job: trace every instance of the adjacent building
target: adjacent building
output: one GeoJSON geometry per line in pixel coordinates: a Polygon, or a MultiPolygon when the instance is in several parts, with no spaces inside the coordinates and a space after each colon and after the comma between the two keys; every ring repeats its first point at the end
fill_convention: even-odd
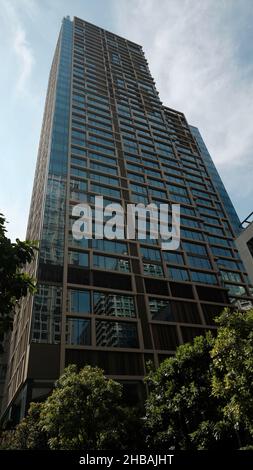
{"type": "Polygon", "coordinates": [[[241,258],[248,273],[251,282],[253,285],[253,212],[241,223],[242,230],[236,240],[236,245],[239,252],[241,258]]]}
{"type": "Polygon", "coordinates": [[[98,365],[109,376],[122,381],[128,402],[140,400],[144,389],[142,380],[146,370],[146,362],[152,360],[156,365],[173,354],[177,346],[210,329],[215,329],[214,317],[227,306],[236,305],[241,299],[251,302],[251,288],[235,242],[240,222],[228,197],[197,129],[189,125],[183,113],[164,106],[160,99],[141,46],[80,19],[66,17],[63,21],[51,69],[40,141],[27,233],[27,239],[40,240],[40,250],[36,260],[29,268],[39,281],[36,296],[25,298],[15,319],[11,342],[3,414],[4,418],[16,421],[25,414],[30,401],[44,399],[66,365],[74,363],[81,367],[87,364],[98,365]],[[93,208],[96,195],[103,195],[105,204],[118,202],[125,208],[128,203],[181,204],[181,245],[177,251],[162,251],[160,240],[150,238],[140,240],[74,239],[71,230],[74,219],[72,212],[73,206],[86,201],[93,208]]]}

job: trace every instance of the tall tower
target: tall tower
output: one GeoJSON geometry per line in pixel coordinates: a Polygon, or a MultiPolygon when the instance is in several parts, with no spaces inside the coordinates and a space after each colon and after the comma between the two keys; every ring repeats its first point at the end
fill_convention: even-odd
{"type": "Polygon", "coordinates": [[[141,46],[77,18],[64,18],[51,70],[40,142],[27,234],[30,240],[40,240],[40,252],[30,269],[38,281],[37,293],[23,301],[14,323],[3,413],[15,421],[24,415],[31,400],[41,399],[48,394],[55,380],[68,364],[74,363],[81,367],[88,363],[103,368],[107,375],[123,382],[129,402],[142,396],[146,361],[152,360],[156,365],[174,353],[176,347],[209,329],[215,328],[214,317],[226,306],[234,305],[242,298],[251,300],[250,286],[234,242],[240,219],[231,218],[224,194],[218,187],[209,163],[198,142],[194,128],[190,127],[182,113],[166,107],[161,102],[141,46]],[[96,195],[104,196],[104,204],[119,203],[125,208],[128,203],[181,204],[181,245],[177,251],[163,251],[159,240],[150,238],[140,240],[74,239],[71,230],[73,222],[72,207],[86,201],[93,208],[96,195]]]}

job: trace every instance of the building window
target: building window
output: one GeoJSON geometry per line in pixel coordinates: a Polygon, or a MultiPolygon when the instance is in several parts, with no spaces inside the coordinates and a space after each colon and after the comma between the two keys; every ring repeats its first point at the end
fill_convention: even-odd
{"type": "Polygon", "coordinates": [[[182,254],[174,252],[169,252],[163,251],[163,257],[165,261],[171,264],[176,264],[183,265],[184,263],[184,259],[182,254]]]}
{"type": "Polygon", "coordinates": [[[69,312],[82,313],[90,313],[90,293],[89,291],[75,290],[68,290],[68,307],[67,307],[69,312]]]}
{"type": "Polygon", "coordinates": [[[117,241],[115,240],[111,240],[93,239],[92,241],[92,245],[93,249],[101,251],[110,252],[115,253],[128,254],[128,250],[127,245],[126,243],[117,241]]]}
{"type": "Polygon", "coordinates": [[[168,270],[168,274],[170,279],[178,281],[188,281],[189,279],[189,275],[187,270],[186,269],[178,268],[173,268],[169,267],[168,270]]]}
{"type": "Polygon", "coordinates": [[[157,264],[143,263],[143,268],[145,276],[146,275],[152,276],[163,277],[164,275],[163,271],[162,266],[161,266],[157,264]]]}
{"type": "Polygon", "coordinates": [[[229,295],[233,295],[240,296],[246,295],[246,291],[244,286],[240,285],[234,285],[226,283],[226,287],[230,290],[228,290],[229,295]]]}
{"type": "Polygon", "coordinates": [[[211,269],[211,265],[208,259],[204,257],[196,256],[189,256],[188,254],[188,261],[189,265],[194,267],[206,269],[211,269]]]}
{"type": "Polygon", "coordinates": [[[112,294],[100,292],[93,292],[93,302],[94,306],[93,308],[94,314],[99,315],[113,316],[122,317],[134,318],[136,316],[133,297],[124,295],[116,294],[112,294]]]}
{"type": "Polygon", "coordinates": [[[184,249],[187,253],[191,253],[196,254],[207,256],[207,252],[205,246],[203,245],[198,244],[189,242],[183,242],[182,245],[184,249]]]}
{"type": "Polygon", "coordinates": [[[145,259],[153,260],[154,261],[161,261],[161,258],[160,251],[155,249],[145,247],[141,247],[140,249],[142,257],[145,259]]]}
{"type": "Polygon", "coordinates": [[[79,266],[83,266],[87,267],[89,265],[89,261],[88,254],[86,253],[75,251],[69,251],[69,264],[79,266]]]}
{"type": "Polygon", "coordinates": [[[138,348],[138,338],[137,327],[135,323],[96,320],[96,342],[97,346],[109,347],[130,348],[138,348]]]}
{"type": "Polygon", "coordinates": [[[205,284],[217,284],[217,279],[215,275],[213,274],[205,273],[197,271],[191,271],[191,277],[194,282],[197,282],[205,284]]]}
{"type": "Polygon", "coordinates": [[[66,344],[73,345],[90,345],[91,343],[91,325],[90,320],[85,319],[73,318],[67,318],[66,329],[66,344]]]}
{"type": "Polygon", "coordinates": [[[33,306],[32,329],[32,341],[34,342],[54,344],[60,343],[60,330],[61,318],[62,296],[62,290],[60,287],[51,285],[45,285],[39,284],[34,299],[33,306]]]}
{"type": "Polygon", "coordinates": [[[98,267],[99,268],[120,271],[124,272],[128,272],[130,271],[129,262],[128,260],[120,258],[107,257],[107,256],[94,255],[93,258],[93,263],[94,267],[98,267]]]}
{"type": "Polygon", "coordinates": [[[241,276],[239,273],[237,273],[229,271],[224,271],[222,270],[220,271],[222,279],[225,281],[231,282],[235,282],[240,283],[242,281],[241,276]]]}
{"type": "Polygon", "coordinates": [[[120,198],[121,194],[119,190],[107,187],[106,187],[92,183],[91,184],[91,190],[100,195],[111,196],[116,198],[120,198]]]}
{"type": "Polygon", "coordinates": [[[201,323],[197,307],[195,303],[191,302],[185,302],[175,301],[157,298],[149,298],[149,307],[152,320],[163,321],[175,322],[192,323],[201,323]]]}
{"type": "Polygon", "coordinates": [[[73,177],[70,181],[70,190],[73,191],[87,191],[87,183],[86,181],[82,181],[77,179],[73,179],[73,177]]]}

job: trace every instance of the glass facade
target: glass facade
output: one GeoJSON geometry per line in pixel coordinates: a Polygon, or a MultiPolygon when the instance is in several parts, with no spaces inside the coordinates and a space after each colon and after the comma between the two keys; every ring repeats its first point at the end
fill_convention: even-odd
{"type": "Polygon", "coordinates": [[[229,196],[226,190],[218,172],[207,148],[198,129],[194,126],[190,126],[190,129],[193,135],[196,140],[198,146],[202,157],[207,167],[213,183],[219,193],[222,202],[229,219],[231,225],[234,231],[235,235],[239,235],[241,231],[241,223],[229,196]]]}
{"type": "Polygon", "coordinates": [[[72,55],[73,33],[73,24],[64,18],[62,27],[58,69],[57,72],[57,84],[55,94],[54,115],[52,124],[51,135],[51,141],[47,179],[47,184],[43,222],[43,227],[40,242],[40,263],[63,265],[64,239],[64,226],[66,195],[69,135],[69,112],[71,96],[71,77],[72,55]]]}

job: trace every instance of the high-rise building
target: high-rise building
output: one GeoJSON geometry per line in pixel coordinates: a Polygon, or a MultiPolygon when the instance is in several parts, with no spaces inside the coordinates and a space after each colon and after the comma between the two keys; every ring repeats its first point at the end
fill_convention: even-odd
{"type": "Polygon", "coordinates": [[[251,300],[251,288],[234,242],[239,225],[239,220],[212,165],[212,160],[201,146],[201,138],[196,129],[188,125],[184,114],[164,106],[161,102],[141,46],[77,18],[72,21],[67,16],[63,22],[50,74],[27,232],[28,239],[40,241],[40,250],[35,262],[29,268],[39,282],[36,294],[25,299],[15,318],[11,343],[3,415],[17,421],[24,414],[30,401],[46,397],[55,381],[66,365],[74,363],[81,367],[88,363],[103,368],[107,375],[123,382],[128,400],[135,400],[142,396],[146,361],[152,360],[156,365],[173,354],[177,346],[210,329],[215,328],[214,317],[226,306],[234,305],[241,299],[251,300]],[[71,208],[84,201],[93,207],[96,195],[103,195],[105,204],[118,202],[125,208],[127,203],[181,204],[181,245],[177,251],[162,251],[160,240],[148,236],[143,240],[74,239],[71,230],[74,219],[71,208]]]}

